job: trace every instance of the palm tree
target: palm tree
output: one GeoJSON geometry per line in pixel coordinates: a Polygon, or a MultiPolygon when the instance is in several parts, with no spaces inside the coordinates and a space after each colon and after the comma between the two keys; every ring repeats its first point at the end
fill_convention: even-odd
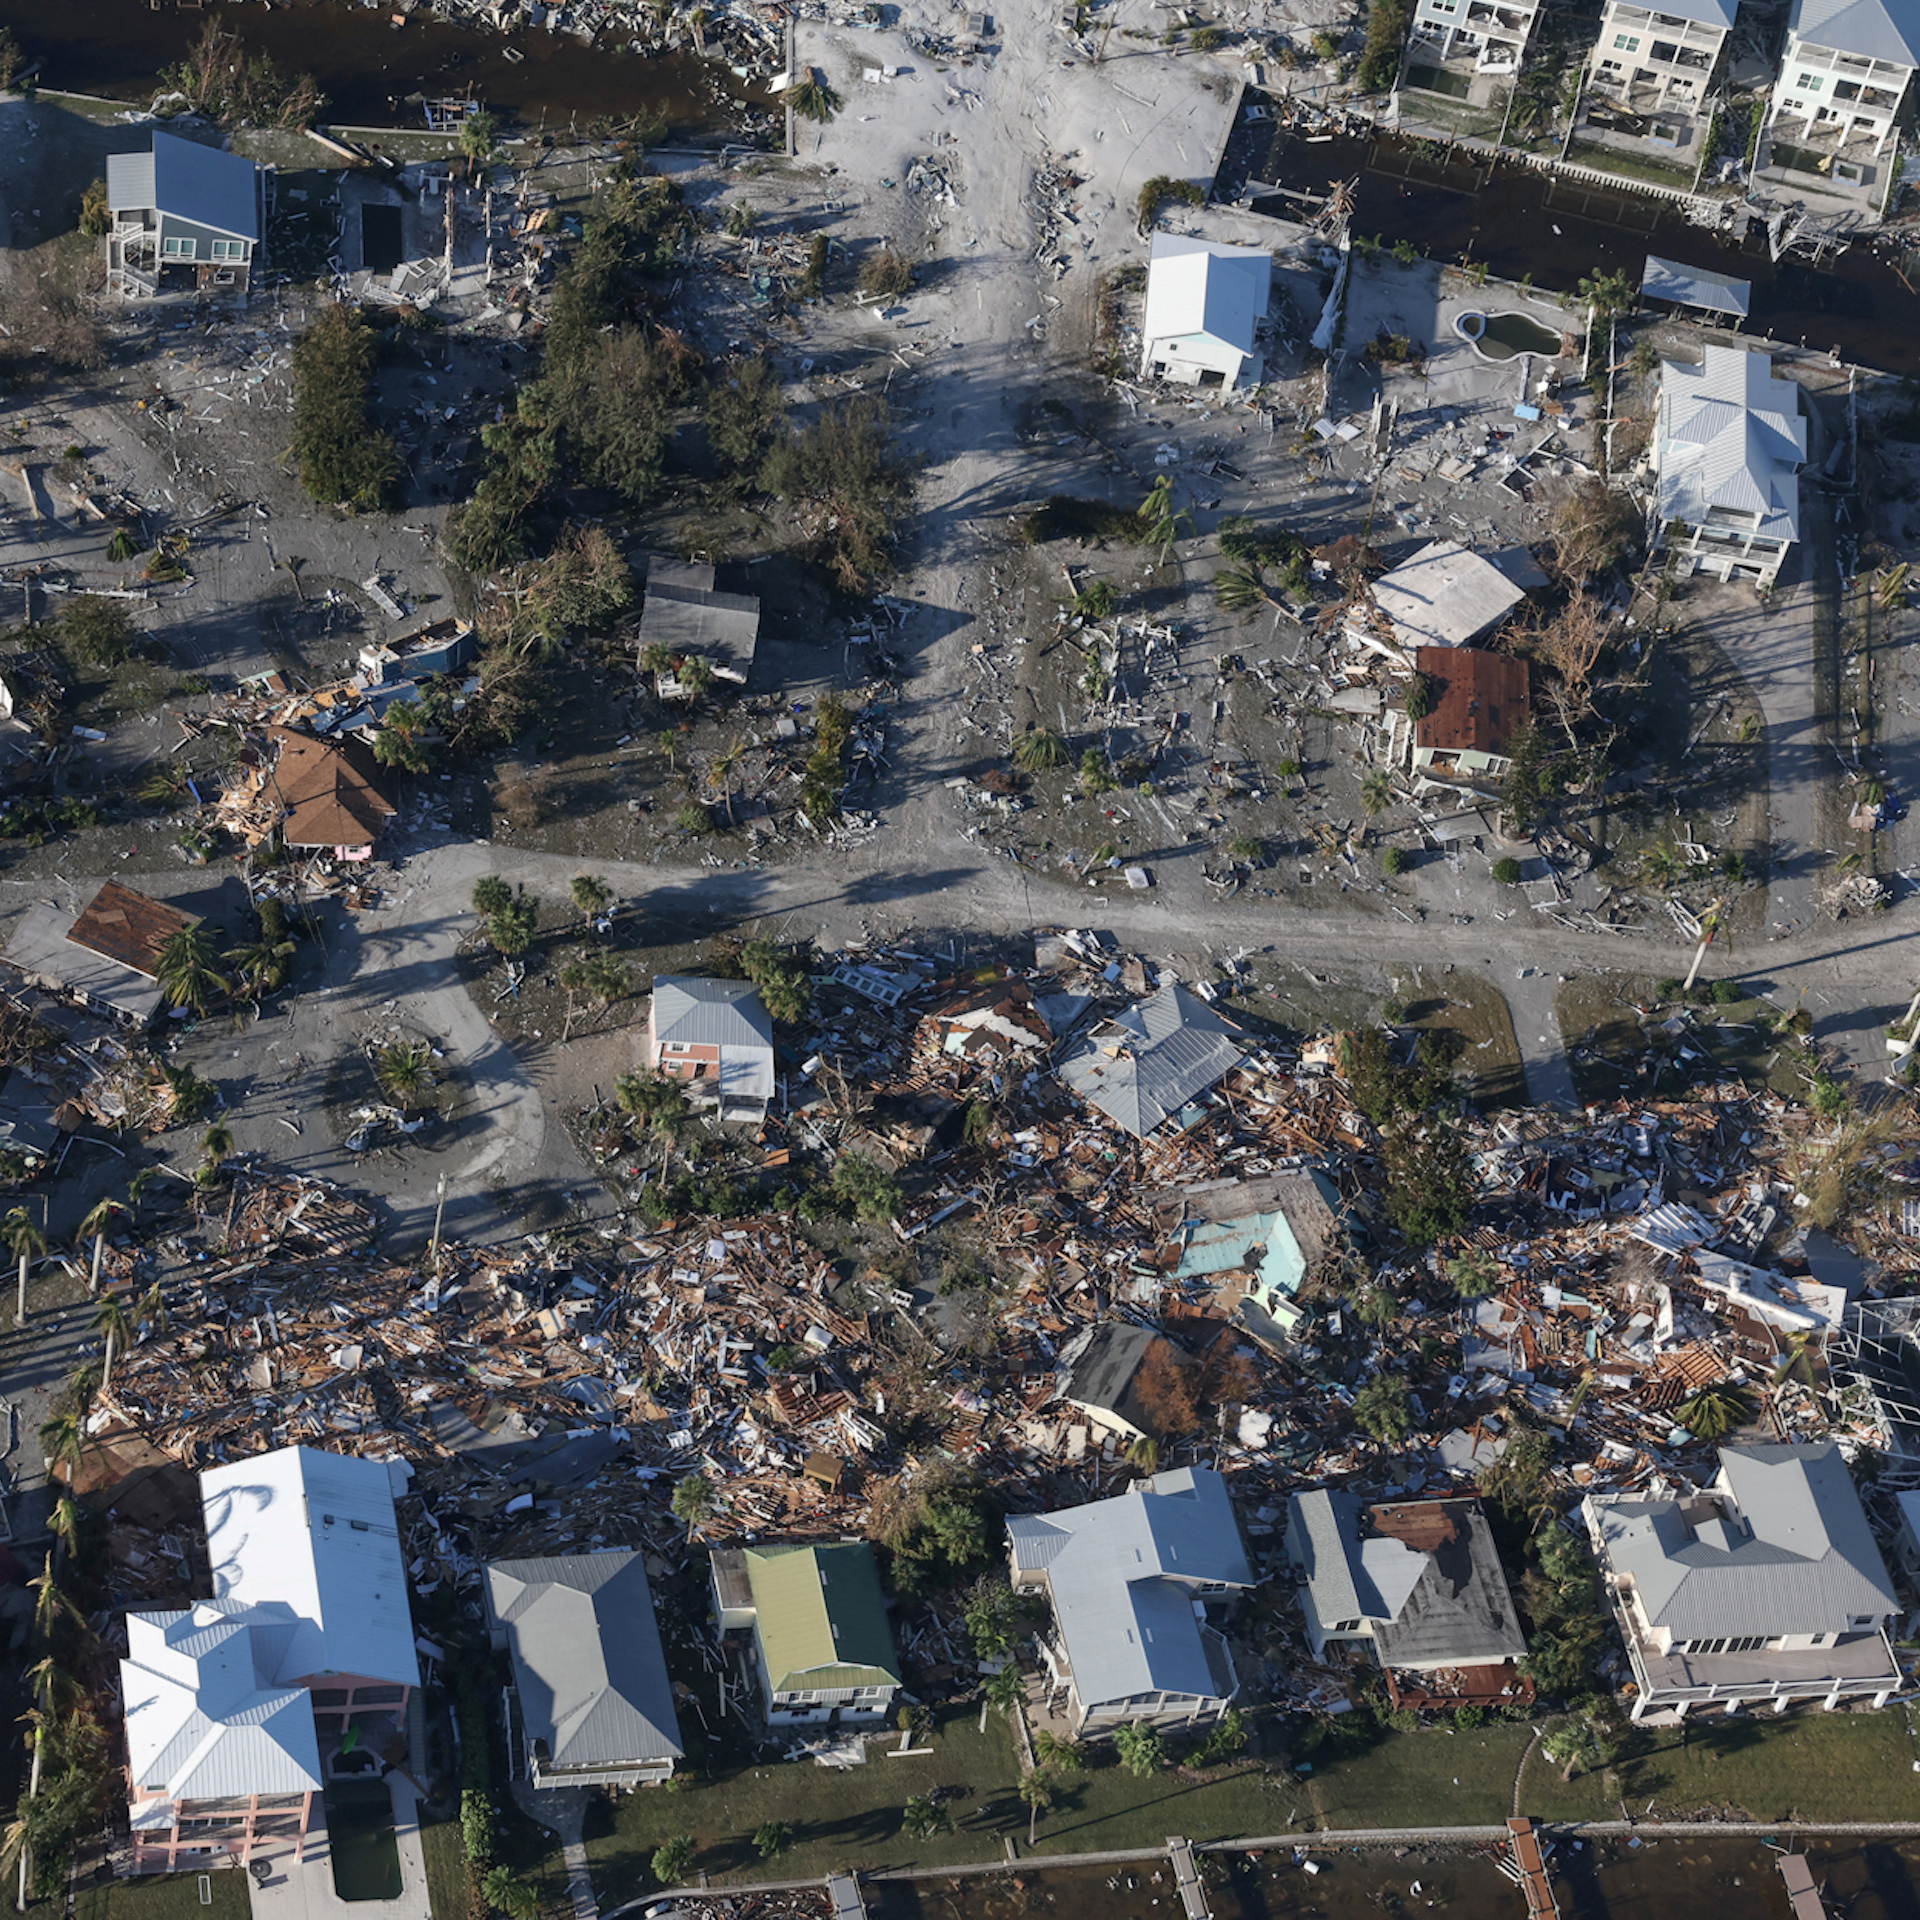
{"type": "Polygon", "coordinates": [[[80,1517],[79,1510],[69,1495],[63,1495],[56,1503],[49,1520],[49,1528],[58,1543],[69,1556],[77,1551],[80,1517]]]}
{"type": "Polygon", "coordinates": [[[569,961],[560,970],[559,981],[567,997],[563,1026],[562,1045],[568,1040],[575,1011],[575,997],[588,987],[588,969],[583,961],[569,961]]]}
{"type": "Polygon", "coordinates": [[[806,77],[788,90],[781,98],[799,115],[822,124],[831,120],[842,107],[842,98],[834,88],[819,77],[817,71],[810,69],[806,77]]]}
{"type": "Polygon", "coordinates": [[[1173,477],[1164,473],[1156,478],[1148,495],[1136,512],[1142,524],[1146,544],[1161,547],[1163,564],[1175,541],[1191,529],[1191,515],[1184,510],[1177,510],[1173,504],[1173,477]]]}
{"type": "Polygon", "coordinates": [[[141,1298],[134,1315],[142,1337],[162,1337],[167,1330],[169,1315],[161,1284],[156,1281],[141,1298]]]}
{"type": "Polygon", "coordinates": [[[633,985],[631,972],[627,964],[607,952],[591,956],[585,966],[586,986],[603,1008],[631,993],[633,985]]]}
{"type": "Polygon", "coordinates": [[[1390,773],[1385,769],[1375,769],[1365,777],[1361,789],[1363,804],[1368,815],[1375,816],[1385,811],[1394,801],[1394,792],[1390,773]]]}
{"type": "Polygon", "coordinates": [[[217,1178],[223,1163],[234,1151],[234,1138],[230,1128],[223,1122],[217,1122],[206,1130],[202,1142],[203,1163],[199,1172],[200,1184],[211,1186],[217,1178]]]}
{"type": "Polygon", "coordinates": [[[285,984],[291,959],[297,949],[291,938],[274,941],[262,939],[226,950],[223,957],[234,966],[239,982],[249,998],[256,1002],[285,984]]]}
{"type": "Polygon", "coordinates": [[[675,677],[690,704],[697,705],[712,687],[715,676],[711,663],[702,656],[695,654],[684,659],[675,677]]]}
{"type": "Polygon", "coordinates": [[[571,896],[574,904],[588,922],[598,919],[614,898],[613,889],[603,880],[593,875],[581,874],[575,876],[570,885],[571,896]]]}
{"type": "Polygon", "coordinates": [[[697,1472],[683,1477],[675,1486],[671,1501],[671,1510],[675,1516],[688,1524],[690,1541],[700,1528],[716,1512],[716,1502],[712,1484],[705,1475],[697,1472]]]}
{"type": "Polygon", "coordinates": [[[1677,1409],[1677,1420],[1698,1440],[1715,1444],[1751,1421],[1755,1414],[1755,1399],[1747,1389],[1732,1382],[1723,1382],[1703,1387],[1677,1409]]]}
{"type": "Polygon", "coordinates": [[[94,1329],[105,1337],[105,1355],[102,1377],[102,1391],[110,1391],[112,1367],[117,1350],[123,1351],[131,1340],[132,1324],[120,1296],[109,1294],[101,1299],[93,1321],[94,1329]]]}
{"type": "Polygon", "coordinates": [[[498,122],[494,114],[477,112],[468,116],[461,125],[458,138],[459,151],[469,161],[469,178],[477,175],[481,166],[489,161],[495,153],[498,122]]]}
{"type": "Polygon", "coordinates": [[[535,1890],[518,1878],[513,1868],[502,1864],[489,1869],[482,1882],[482,1893],[489,1905],[510,1920],[534,1920],[539,1911],[539,1899],[535,1890]]]}
{"type": "Polygon", "coordinates": [[[379,1049],[374,1056],[375,1075],[382,1089],[400,1108],[411,1110],[436,1084],[430,1044],[422,1042],[393,1042],[379,1049]]]}
{"type": "Polygon", "coordinates": [[[396,723],[389,723],[376,730],[372,737],[372,750],[377,763],[384,768],[395,769],[419,775],[431,771],[433,760],[431,750],[412,730],[396,723]]]}
{"type": "Polygon", "coordinates": [[[1034,1747],[1036,1755],[1041,1764],[1063,1773],[1077,1773],[1085,1770],[1086,1762],[1085,1751],[1078,1742],[1043,1728],[1034,1735],[1034,1747]]]}
{"type": "Polygon", "coordinates": [[[1036,1843],[1037,1821],[1040,1812],[1051,1810],[1055,1803],[1058,1785],[1054,1777],[1043,1768],[1035,1767],[1025,1772],[1018,1783],[1017,1792],[1021,1801],[1028,1806],[1030,1812],[1029,1839],[1030,1851],[1036,1843]]]}
{"type": "Polygon", "coordinates": [[[1387,1288],[1375,1286],[1368,1289],[1355,1304],[1354,1311],[1363,1322],[1377,1329],[1383,1329],[1392,1322],[1399,1312],[1399,1303],[1396,1296],[1387,1288]]]}
{"type": "Polygon", "coordinates": [[[38,1435],[50,1475],[57,1475],[64,1469],[70,1484],[88,1445],[82,1413],[69,1410],[53,1416],[39,1426],[38,1435]]]}
{"type": "Polygon", "coordinates": [[[80,1222],[76,1234],[77,1243],[91,1237],[94,1242],[88,1286],[90,1294],[97,1293],[105,1252],[107,1232],[113,1221],[128,1210],[122,1202],[109,1198],[98,1203],[80,1222]]]}
{"type": "Polygon", "coordinates": [[[47,1253],[49,1243],[46,1235],[32,1219],[24,1206],[15,1206],[0,1223],[0,1234],[18,1263],[16,1325],[24,1325],[27,1314],[27,1282],[30,1264],[47,1253]]]}
{"type": "Polygon", "coordinates": [[[725,805],[730,828],[735,825],[731,776],[746,752],[744,742],[733,741],[715,755],[710,766],[710,777],[725,805]]]}
{"type": "Polygon", "coordinates": [[[1054,770],[1066,764],[1069,756],[1066,746],[1059,733],[1049,727],[1029,725],[1012,742],[1011,757],[1016,767],[1024,773],[1035,774],[1054,770]]]}
{"type": "Polygon", "coordinates": [[[34,1627],[37,1638],[44,1645],[50,1642],[56,1626],[64,1622],[77,1627],[84,1627],[84,1618],[72,1600],[57,1583],[49,1564],[34,1578],[26,1583],[35,1591],[34,1627]]]}
{"type": "Polygon", "coordinates": [[[197,1014],[204,1014],[214,998],[227,991],[228,982],[217,966],[213,939],[204,922],[196,922],[169,935],[160,948],[153,975],[161,986],[163,997],[169,1006],[190,1008],[197,1014]]]}

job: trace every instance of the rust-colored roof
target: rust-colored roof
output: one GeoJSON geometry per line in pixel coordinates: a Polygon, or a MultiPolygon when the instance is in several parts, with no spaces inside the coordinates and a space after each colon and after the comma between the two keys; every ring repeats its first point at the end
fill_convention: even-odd
{"type": "Polygon", "coordinates": [[[1375,1533],[1398,1540],[1409,1549],[1420,1552],[1437,1552],[1465,1530],[1460,1511],[1476,1504],[1470,1500],[1429,1499],[1404,1502],[1375,1504],[1366,1511],[1375,1533]]]}
{"type": "Polygon", "coordinates": [[[69,941],[148,977],[154,979],[161,949],[173,934],[197,923],[199,919],[111,880],[103,886],[66,935],[69,941]]]}
{"type": "Polygon", "coordinates": [[[1506,655],[1462,647],[1423,647],[1416,651],[1416,666],[1432,686],[1435,701],[1429,714],[1417,723],[1416,741],[1419,748],[1443,752],[1472,751],[1501,754],[1529,716],[1529,670],[1526,662],[1506,655]]]}
{"type": "Polygon", "coordinates": [[[284,807],[282,830],[288,847],[370,846],[395,809],[379,788],[371,753],[356,741],[331,741],[277,726],[268,733],[279,752],[265,790],[284,807]]]}

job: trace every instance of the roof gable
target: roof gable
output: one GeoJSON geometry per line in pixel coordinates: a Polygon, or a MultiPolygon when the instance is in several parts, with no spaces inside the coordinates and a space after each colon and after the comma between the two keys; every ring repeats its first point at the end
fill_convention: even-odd
{"type": "Polygon", "coordinates": [[[385,1463],[291,1446],[208,1470],[199,1479],[216,1595],[222,1603],[282,1607],[294,1622],[271,1679],[282,1685],[336,1672],[413,1687],[420,1681],[390,1478],[385,1463]]]}
{"type": "Polygon", "coordinates": [[[107,168],[108,203],[111,211],[156,211],[251,242],[259,242],[259,167],[244,157],[170,134],[155,132],[148,154],[108,155],[107,168]]]}
{"type": "Polygon", "coordinates": [[[155,977],[161,953],[172,935],[198,923],[200,919],[111,880],[105,883],[65,935],[69,941],[148,978],[155,977]]]}
{"type": "Polygon", "coordinates": [[[1772,374],[1769,356],[1737,348],[1707,346],[1700,366],[1663,361],[1655,443],[1659,519],[1700,526],[1718,511],[1752,517],[1753,531],[1790,542],[1798,538],[1798,470],[1806,454],[1807,426],[1799,411],[1798,388],[1772,374]]]}
{"type": "Polygon", "coordinates": [[[1072,1048],[1058,1067],[1059,1078],[1123,1129],[1142,1139],[1227,1074],[1238,1063],[1239,1051],[1229,1036],[1232,1030],[1214,1010],[1176,982],[1119,1013],[1072,1048]]]}
{"type": "Polygon", "coordinates": [[[1213,1697],[1227,1684],[1194,1611],[1194,1588],[1203,1585],[1249,1588],[1254,1580],[1223,1477],[1207,1468],[1162,1472],[1118,1496],[1039,1516],[1008,1520],[1015,1575],[1045,1569],[1058,1626],[1081,1702],[1089,1707],[1154,1690],[1213,1697]]]}
{"type": "Polygon", "coordinates": [[[583,1766],[678,1758],[683,1751],[644,1561],[636,1552],[610,1551],[495,1563],[487,1568],[489,1608],[507,1632],[524,1723],[530,1736],[544,1743],[554,1766],[583,1766]]]}

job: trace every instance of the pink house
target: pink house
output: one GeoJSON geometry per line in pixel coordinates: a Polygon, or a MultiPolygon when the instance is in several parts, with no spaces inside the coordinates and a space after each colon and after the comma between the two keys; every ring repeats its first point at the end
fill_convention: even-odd
{"type": "Polygon", "coordinates": [[[327,1777],[367,1767],[384,1739],[402,1730],[419,1671],[389,1470],[385,1463],[293,1446],[210,1470],[200,1480],[216,1594],[188,1610],[128,1615],[129,1653],[121,1664],[130,1823],[135,1871],[170,1871],[233,1861],[244,1866],[260,1842],[291,1837],[299,1856],[327,1777]]]}

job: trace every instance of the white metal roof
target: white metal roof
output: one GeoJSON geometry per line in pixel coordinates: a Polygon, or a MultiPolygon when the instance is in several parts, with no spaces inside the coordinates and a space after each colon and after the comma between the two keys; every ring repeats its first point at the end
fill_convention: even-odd
{"type": "Polygon", "coordinates": [[[334,1673],[411,1686],[419,1684],[418,1662],[388,1468],[384,1463],[292,1446],[205,1471],[200,1480],[216,1597],[233,1605],[285,1606],[295,1623],[270,1679],[280,1686],[334,1673]]]}
{"type": "Polygon", "coordinates": [[[1080,1700],[1088,1707],[1162,1690],[1209,1698],[1222,1690],[1194,1604],[1196,1588],[1214,1583],[1238,1589],[1254,1584],[1225,1480],[1213,1469],[1195,1468],[1164,1472],[1115,1497],[1044,1515],[1011,1517],[1007,1524],[1016,1569],[1046,1570],[1057,1622],[1080,1700]]]}
{"type": "Polygon", "coordinates": [[[1772,374],[1769,356],[1739,348],[1708,345],[1701,365],[1663,361],[1654,453],[1658,472],[1657,511],[1662,522],[1702,526],[1720,512],[1753,517],[1740,523],[1762,538],[1798,540],[1798,470],[1806,456],[1807,426],[1799,411],[1799,388],[1772,374]]]}
{"type": "Polygon", "coordinates": [[[1908,66],[1920,66],[1920,0],[1795,0],[1789,23],[1792,33],[1804,41],[1834,50],[1908,66]]]}
{"type": "Polygon", "coordinates": [[[1374,601],[1394,625],[1396,642],[1408,652],[1423,646],[1466,646],[1489,631],[1526,597],[1523,590],[1499,566],[1451,540],[1434,541],[1373,583],[1374,601]]]}
{"type": "Polygon", "coordinates": [[[283,1609],[229,1609],[204,1601],[189,1610],[127,1615],[129,1655],[120,1663],[126,1737],[132,1785],[178,1801],[317,1791],[322,1784],[310,1694],[302,1688],[275,1684],[270,1674],[283,1655],[296,1623],[283,1609]]]}
{"type": "Polygon", "coordinates": [[[1264,251],[1190,237],[1156,233],[1151,244],[1143,326],[1147,343],[1204,338],[1244,355],[1254,352],[1256,325],[1268,307],[1273,256],[1264,251]]]}
{"type": "Polygon", "coordinates": [[[670,1043],[716,1046],[720,1051],[720,1089],[723,1100],[771,1099],[775,1090],[772,1024],[755,987],[749,982],[698,977],[660,975],[655,978],[653,990],[653,1038],[662,1049],[670,1043]]]}

